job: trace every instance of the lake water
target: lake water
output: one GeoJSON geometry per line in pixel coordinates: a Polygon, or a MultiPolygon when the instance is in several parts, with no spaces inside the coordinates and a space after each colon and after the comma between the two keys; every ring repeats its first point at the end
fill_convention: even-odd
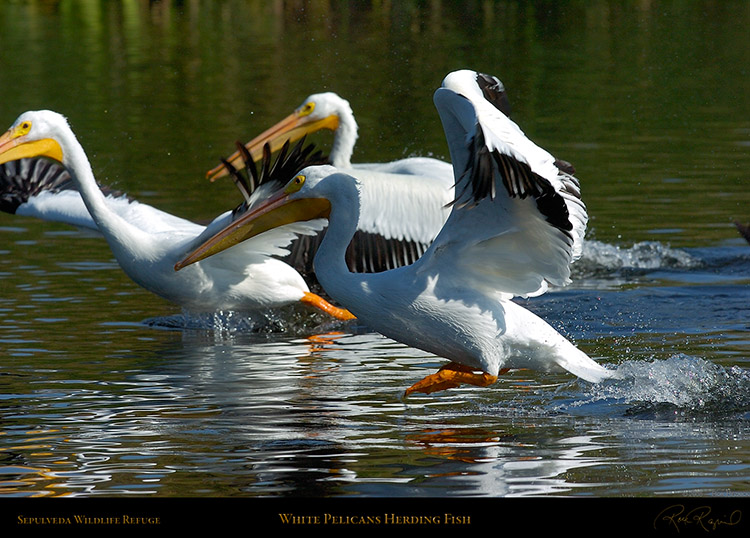
{"type": "MultiPolygon", "coordinates": [[[[354,161],[383,161],[411,155],[448,156],[431,94],[450,70],[467,67],[496,75],[506,84],[516,121],[535,142],[576,166],[591,219],[584,258],[575,264],[573,285],[521,303],[541,315],[590,355],[624,373],[624,379],[595,386],[567,376],[514,371],[489,388],[465,388],[403,399],[403,390],[445,361],[392,341],[355,324],[339,324],[297,307],[250,318],[237,312],[198,317],[140,289],[122,273],[103,240],[60,225],[0,214],[0,495],[7,497],[223,498],[710,497],[743,497],[750,494],[750,245],[739,236],[732,221],[750,222],[750,45],[750,4],[742,2],[372,2],[196,2],[13,2],[0,4],[0,123],[4,128],[26,109],[52,108],[66,115],[86,149],[99,181],[180,216],[205,221],[240,201],[231,184],[207,184],[203,174],[234,147],[289,113],[309,94],[332,89],[350,100],[361,129],[354,161]]],[[[322,132],[312,139],[324,148],[331,137],[322,132]]]]}

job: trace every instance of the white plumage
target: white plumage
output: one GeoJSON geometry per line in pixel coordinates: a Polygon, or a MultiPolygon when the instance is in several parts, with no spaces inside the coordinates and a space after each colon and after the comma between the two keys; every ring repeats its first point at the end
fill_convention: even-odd
{"type": "MultiPolygon", "coordinates": [[[[341,169],[363,169],[393,174],[413,175],[443,178],[452,178],[452,169],[450,164],[437,159],[426,157],[412,157],[384,163],[355,163],[351,162],[358,135],[358,126],[349,102],[332,91],[309,95],[299,107],[289,115],[249,141],[245,146],[255,161],[259,160],[262,154],[264,144],[268,143],[272,151],[276,151],[288,140],[293,142],[310,133],[324,129],[333,131],[334,137],[329,157],[330,164],[341,169]]],[[[212,180],[225,176],[227,172],[223,164],[207,172],[207,177],[212,180]]],[[[237,168],[242,157],[239,150],[226,159],[237,168]]]]}
{"type": "MultiPolygon", "coordinates": [[[[309,201],[313,210],[306,217],[329,216],[329,227],[315,258],[316,277],[330,296],[351,310],[365,324],[391,338],[452,360],[450,365],[407,390],[429,392],[465,382],[486,386],[507,368],[531,368],[544,371],[565,370],[594,383],[613,374],[589,358],[543,320],[510,300],[514,296],[536,295],[545,291],[548,282],[561,286],[569,282],[570,264],[580,253],[587,215],[579,196],[578,183],[567,166],[531,142],[497,105],[502,85],[496,78],[466,70],[449,74],[433,97],[445,130],[453,163],[456,189],[452,212],[437,238],[421,258],[412,265],[372,275],[350,273],[344,261],[344,251],[366,210],[366,183],[334,167],[314,167],[303,170],[285,188],[238,222],[237,227],[252,226],[257,232],[301,216],[300,204],[309,201]],[[291,205],[296,208],[293,215],[282,217],[291,205]]],[[[212,239],[190,257],[197,259],[221,250],[212,239]]],[[[231,232],[218,234],[223,242],[231,232]]]]}
{"type": "MultiPolygon", "coordinates": [[[[25,158],[0,164],[0,210],[10,214],[66,224],[101,235],[97,226],[65,167],[58,162],[43,158],[25,158]]],[[[161,211],[132,199],[121,193],[103,190],[108,207],[127,221],[134,223],[149,223],[155,230],[160,231],[182,224],[183,219],[161,211]]]]}
{"type": "MultiPolygon", "coordinates": [[[[60,161],[68,170],[77,190],[38,192],[17,206],[16,213],[57,220],[98,231],[104,236],[120,266],[133,281],[150,291],[184,307],[198,311],[230,309],[235,310],[265,309],[303,301],[322,307],[332,306],[310,292],[308,286],[300,274],[287,264],[273,257],[287,254],[286,246],[301,234],[314,234],[326,223],[321,220],[280,228],[246,242],[233,251],[175,274],[174,264],[186,254],[232,221],[231,211],[221,215],[206,227],[120,196],[105,196],[96,183],[93,172],[83,149],[63,116],[51,111],[33,111],[22,114],[0,139],[0,164],[29,157],[44,156],[60,161]]],[[[349,313],[333,308],[332,313],[348,318],[349,313]]],[[[254,202],[263,197],[263,188],[254,193],[254,202]]],[[[19,172],[30,173],[31,169],[18,168],[19,172]]]]}
{"type": "MultiPolygon", "coordinates": [[[[261,158],[265,144],[274,152],[289,141],[293,142],[313,132],[323,129],[333,130],[334,138],[328,159],[334,166],[359,178],[362,184],[363,204],[358,228],[347,252],[347,262],[350,269],[356,272],[377,272],[410,264],[421,255],[438,234],[449,214],[447,206],[453,198],[453,172],[450,164],[437,159],[425,157],[412,157],[384,163],[358,163],[352,164],[351,160],[358,135],[358,128],[349,102],[332,92],[312,94],[291,114],[244,145],[253,161],[261,158]]],[[[285,260],[305,274],[312,269],[310,264],[320,240],[314,238],[304,238],[292,245],[292,255],[285,260]]],[[[228,168],[223,164],[206,173],[212,181],[228,174],[228,168]]],[[[240,167],[244,155],[239,150],[225,160],[236,169],[240,167]]]]}

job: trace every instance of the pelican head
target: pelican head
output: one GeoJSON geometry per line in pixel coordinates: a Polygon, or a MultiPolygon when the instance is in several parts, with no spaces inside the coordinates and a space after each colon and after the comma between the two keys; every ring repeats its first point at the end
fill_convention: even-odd
{"type": "Polygon", "coordinates": [[[281,188],[271,195],[262,203],[235,221],[213,236],[175,265],[175,270],[179,270],[271,229],[297,222],[329,217],[331,210],[330,198],[342,195],[332,181],[321,181],[338,175],[347,178],[354,184],[354,179],[342,173],[336,173],[336,168],[328,165],[319,165],[305,168],[281,188]]]}
{"type": "Polygon", "coordinates": [[[0,138],[0,164],[30,157],[47,157],[62,162],[63,158],[63,151],[60,140],[60,126],[68,126],[67,120],[60,114],[47,110],[31,111],[21,114],[12,125],[0,138]]]}
{"type": "MultiPolygon", "coordinates": [[[[335,165],[341,166],[349,163],[335,162],[334,155],[339,154],[349,161],[357,135],[357,127],[349,102],[331,91],[311,95],[291,114],[253,139],[245,145],[254,160],[257,161],[261,158],[264,144],[268,143],[272,152],[277,150],[288,140],[293,142],[312,132],[327,129],[336,132],[336,138],[331,155],[335,165]],[[346,132],[344,137],[339,136],[344,129],[346,132]],[[342,146],[339,150],[337,144],[342,146]]],[[[207,172],[207,177],[212,181],[228,174],[226,167],[222,164],[207,172]]],[[[226,160],[237,168],[241,166],[241,156],[238,150],[226,160]]]]}

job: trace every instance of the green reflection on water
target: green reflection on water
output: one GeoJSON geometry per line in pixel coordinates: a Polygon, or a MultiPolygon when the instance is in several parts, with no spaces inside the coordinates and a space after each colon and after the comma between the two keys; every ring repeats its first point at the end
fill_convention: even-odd
{"type": "MultiPolygon", "coordinates": [[[[355,161],[387,160],[413,154],[448,155],[430,96],[448,70],[468,66],[498,75],[508,86],[517,122],[539,143],[577,166],[597,237],[607,241],[664,240],[677,244],[699,244],[733,237],[731,219],[749,219],[746,174],[750,133],[747,31],[750,8],[745,3],[549,2],[375,2],[178,2],[32,1],[0,5],[0,45],[4,53],[0,81],[3,123],[8,124],[22,110],[45,107],[66,113],[87,150],[99,177],[168,210],[196,218],[210,218],[237,200],[229,185],[205,185],[202,174],[233,147],[234,140],[248,138],[286,114],[310,93],[331,89],[350,99],[361,126],[355,161]]],[[[321,134],[315,141],[325,146],[331,138],[321,134]]]]}

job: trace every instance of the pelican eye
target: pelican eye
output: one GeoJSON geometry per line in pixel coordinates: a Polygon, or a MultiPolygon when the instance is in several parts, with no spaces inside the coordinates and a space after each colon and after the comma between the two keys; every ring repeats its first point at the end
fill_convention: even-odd
{"type": "Polygon", "coordinates": [[[309,101],[311,102],[308,102],[300,108],[299,112],[299,116],[306,116],[311,114],[315,108],[315,104],[313,101],[309,101]]]}
{"type": "Polygon", "coordinates": [[[15,130],[15,137],[25,136],[31,129],[32,125],[31,121],[24,121],[18,125],[15,130]]]}
{"type": "Polygon", "coordinates": [[[292,194],[300,190],[305,183],[306,177],[300,174],[293,178],[289,183],[285,189],[286,194],[292,194]]]}

